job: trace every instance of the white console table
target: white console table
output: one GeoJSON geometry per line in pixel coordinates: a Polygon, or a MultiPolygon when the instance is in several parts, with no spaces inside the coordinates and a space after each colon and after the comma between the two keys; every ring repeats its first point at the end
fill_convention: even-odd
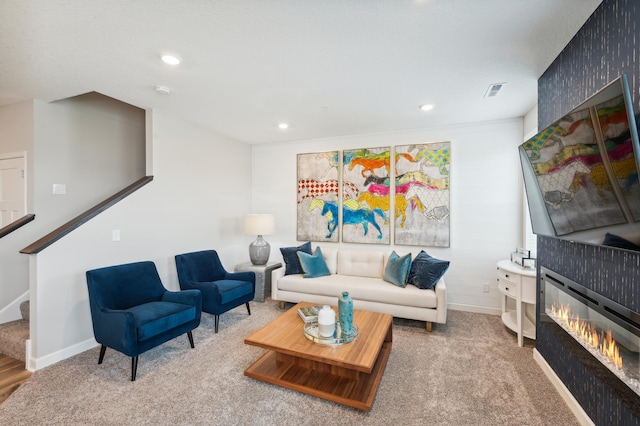
{"type": "Polygon", "coordinates": [[[526,314],[526,305],[533,305],[533,311],[535,316],[536,292],[536,273],[535,269],[523,268],[508,260],[502,260],[497,263],[498,275],[498,288],[502,295],[502,321],[507,327],[517,333],[518,346],[523,347],[523,336],[531,339],[535,339],[535,318],[529,318],[526,314]],[[507,298],[511,298],[515,299],[516,305],[516,310],[507,309],[507,298]]]}

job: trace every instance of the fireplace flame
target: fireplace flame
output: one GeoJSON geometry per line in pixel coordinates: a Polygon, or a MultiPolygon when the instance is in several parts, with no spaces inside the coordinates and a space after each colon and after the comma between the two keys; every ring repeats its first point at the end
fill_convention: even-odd
{"type": "Polygon", "coordinates": [[[617,367],[622,369],[622,357],[619,353],[619,348],[616,342],[613,338],[610,329],[606,332],[599,332],[594,325],[580,319],[579,315],[571,316],[570,307],[571,306],[553,303],[551,308],[551,312],[555,317],[564,322],[566,326],[578,334],[584,341],[597,350],[617,367]]]}

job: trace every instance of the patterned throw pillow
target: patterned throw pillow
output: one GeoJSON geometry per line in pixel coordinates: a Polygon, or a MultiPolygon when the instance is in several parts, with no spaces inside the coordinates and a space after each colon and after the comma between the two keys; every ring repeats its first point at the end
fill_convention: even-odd
{"type": "Polygon", "coordinates": [[[297,247],[284,247],[280,248],[281,253],[283,257],[285,264],[285,275],[296,274],[301,274],[304,272],[302,268],[298,257],[296,252],[300,251],[311,254],[311,242],[308,242],[297,247]]]}
{"type": "Polygon", "coordinates": [[[423,250],[415,257],[412,263],[407,282],[416,286],[421,289],[432,289],[448,269],[450,262],[432,257],[423,250]]]}

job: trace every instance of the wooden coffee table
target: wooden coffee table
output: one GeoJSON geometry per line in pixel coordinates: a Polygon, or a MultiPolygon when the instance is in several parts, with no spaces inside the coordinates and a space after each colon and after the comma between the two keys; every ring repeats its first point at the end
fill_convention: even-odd
{"type": "Polygon", "coordinates": [[[245,344],[261,347],[269,350],[243,373],[249,377],[365,411],[370,411],[392,347],[392,316],[368,311],[354,310],[354,323],[358,328],[358,336],[355,341],[338,346],[329,346],[313,342],[304,336],[304,324],[297,314],[298,307],[315,305],[303,302],[293,307],[271,322],[245,339],[245,344]]]}

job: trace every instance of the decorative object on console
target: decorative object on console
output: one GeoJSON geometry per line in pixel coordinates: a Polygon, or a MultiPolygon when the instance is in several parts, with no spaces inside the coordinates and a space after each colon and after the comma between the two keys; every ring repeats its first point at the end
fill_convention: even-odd
{"type": "Polygon", "coordinates": [[[301,251],[308,254],[311,254],[311,242],[308,242],[296,247],[284,247],[280,248],[281,253],[283,257],[285,264],[285,275],[300,274],[304,273],[298,256],[296,252],[301,251]]]}
{"type": "MultiPolygon", "coordinates": [[[[389,216],[391,187],[389,178],[391,146],[343,151],[343,188],[348,189],[342,192],[342,241],[353,243],[390,244],[390,233],[389,216]],[[355,198],[352,193],[356,194],[355,198]]],[[[336,225],[338,220],[337,209],[333,215],[336,225]]]]}
{"type": "Polygon", "coordinates": [[[315,278],[323,276],[330,275],[330,272],[324,260],[320,247],[317,246],[313,254],[309,254],[302,251],[297,251],[296,253],[299,259],[302,268],[304,272],[303,278],[315,278]]]}
{"type": "Polygon", "coordinates": [[[448,261],[437,259],[429,255],[422,249],[421,252],[416,256],[412,262],[407,282],[421,289],[432,289],[448,269],[450,262],[448,261]]]}
{"type": "Polygon", "coordinates": [[[270,251],[270,244],[263,239],[263,235],[273,234],[275,231],[275,220],[273,214],[249,214],[244,216],[244,233],[250,235],[257,235],[257,239],[250,244],[249,249],[250,260],[255,265],[265,265],[269,259],[270,251]]]}
{"type": "Polygon", "coordinates": [[[352,334],[353,322],[353,301],[351,297],[347,291],[344,291],[338,300],[338,310],[341,333],[343,336],[352,334]]]}
{"type": "Polygon", "coordinates": [[[338,151],[297,154],[297,240],[302,241],[308,240],[313,241],[338,242],[339,238],[339,232],[333,232],[337,229],[338,215],[332,216],[331,209],[338,206],[340,184],[338,168],[339,164],[338,151]],[[327,226],[332,224],[332,228],[327,226]]]}
{"type": "Polygon", "coordinates": [[[449,142],[432,143],[395,146],[395,195],[394,240],[396,245],[407,245],[449,247],[450,241],[450,158],[451,150],[449,142]]]}
{"type": "Polygon", "coordinates": [[[516,251],[511,253],[510,257],[510,261],[521,267],[529,269],[535,268],[535,258],[532,258],[530,250],[527,250],[523,248],[516,248],[516,251]]]}
{"type": "Polygon", "coordinates": [[[318,311],[318,333],[319,337],[332,337],[335,332],[336,322],[335,313],[329,305],[325,305],[318,311]]]}

